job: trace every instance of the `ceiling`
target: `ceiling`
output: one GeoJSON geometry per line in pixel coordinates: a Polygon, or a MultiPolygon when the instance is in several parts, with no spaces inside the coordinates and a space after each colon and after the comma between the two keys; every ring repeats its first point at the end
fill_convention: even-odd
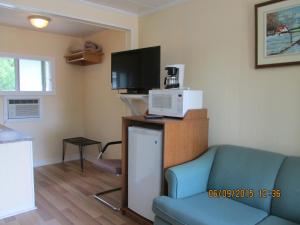
{"type": "Polygon", "coordinates": [[[85,23],[83,22],[55,16],[50,16],[51,21],[47,27],[41,30],[33,27],[30,23],[27,18],[31,13],[14,9],[6,8],[0,8],[0,24],[10,26],[18,27],[33,30],[37,30],[39,31],[53,33],[67,35],[77,37],[83,37],[91,34],[97,32],[104,30],[105,28],[92,24],[85,23]]]}
{"type": "MultiPolygon", "coordinates": [[[[33,30],[52,33],[67,35],[77,37],[82,37],[87,36],[93,33],[108,29],[95,24],[86,23],[82,21],[74,20],[63,17],[55,16],[50,16],[51,21],[47,27],[41,30],[33,27],[29,22],[27,18],[31,13],[25,11],[7,7],[0,7],[0,25],[12,26],[17,27],[33,30]]],[[[189,0],[78,0],[86,4],[92,4],[93,6],[104,7],[108,8],[110,10],[116,10],[120,12],[132,14],[137,15],[143,15],[152,12],[177,4],[184,2],[189,0]]]]}
{"type": "Polygon", "coordinates": [[[150,12],[156,11],[163,8],[180,3],[187,1],[188,0],[81,0],[82,2],[91,3],[96,5],[109,7],[114,9],[133,14],[140,15],[146,14],[150,12]]]}

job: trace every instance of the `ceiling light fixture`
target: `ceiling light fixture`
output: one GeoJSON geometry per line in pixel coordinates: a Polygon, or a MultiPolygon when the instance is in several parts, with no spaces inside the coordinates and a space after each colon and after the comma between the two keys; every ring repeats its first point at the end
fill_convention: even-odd
{"type": "Polygon", "coordinates": [[[37,28],[41,29],[47,27],[49,23],[51,20],[50,18],[38,15],[32,15],[28,17],[29,20],[32,25],[37,28]]]}

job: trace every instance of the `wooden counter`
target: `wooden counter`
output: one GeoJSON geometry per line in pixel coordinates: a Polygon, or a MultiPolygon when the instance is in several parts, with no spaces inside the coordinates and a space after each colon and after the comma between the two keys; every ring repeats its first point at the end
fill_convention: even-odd
{"type": "MultiPolygon", "coordinates": [[[[202,109],[200,110],[190,110],[183,119],[172,118],[156,119],[145,119],[144,116],[137,116],[123,117],[122,126],[122,204],[122,211],[129,216],[133,217],[142,224],[151,224],[151,222],[138,215],[129,209],[128,208],[128,127],[133,126],[139,126],[149,128],[159,128],[163,130],[163,151],[162,174],[167,168],[190,161],[198,157],[206,151],[208,147],[208,127],[209,121],[207,117],[207,109],[202,109]]],[[[167,194],[167,184],[163,178],[162,185],[162,194],[167,194]]]]}

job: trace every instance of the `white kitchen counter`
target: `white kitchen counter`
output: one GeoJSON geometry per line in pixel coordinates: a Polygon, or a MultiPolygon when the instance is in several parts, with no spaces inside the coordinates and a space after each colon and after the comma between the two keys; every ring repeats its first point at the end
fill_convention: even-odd
{"type": "Polygon", "coordinates": [[[31,141],[32,139],[31,137],[27,135],[9,128],[0,124],[0,144],[12,142],[27,141],[31,141]]]}

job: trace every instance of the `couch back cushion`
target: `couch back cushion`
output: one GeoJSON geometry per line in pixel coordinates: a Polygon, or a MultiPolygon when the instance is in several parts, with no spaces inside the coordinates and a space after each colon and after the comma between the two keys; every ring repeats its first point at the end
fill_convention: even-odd
{"type": "Polygon", "coordinates": [[[262,189],[272,190],[275,184],[275,180],[281,165],[285,157],[279,154],[243,147],[233,146],[225,145],[227,146],[220,146],[217,150],[211,172],[208,184],[208,190],[234,190],[240,192],[245,191],[245,197],[235,195],[230,197],[235,200],[256,208],[261,209],[269,213],[271,205],[271,195],[264,198],[260,198],[259,191],[262,189]],[[254,195],[253,197],[247,194],[247,190],[252,190],[254,195]]]}
{"type": "Polygon", "coordinates": [[[300,157],[289,157],[285,159],[277,177],[275,185],[275,189],[281,190],[281,194],[280,198],[273,198],[272,203],[271,214],[293,221],[300,224],[300,157]]]}

